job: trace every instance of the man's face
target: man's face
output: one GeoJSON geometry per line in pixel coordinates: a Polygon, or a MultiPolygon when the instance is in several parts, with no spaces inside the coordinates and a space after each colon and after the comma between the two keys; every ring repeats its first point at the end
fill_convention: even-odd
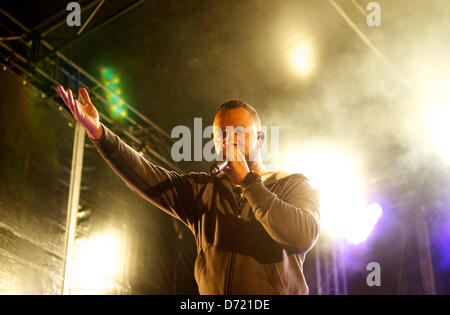
{"type": "MultiPolygon", "coordinates": [[[[217,153],[223,152],[224,161],[227,157],[227,150],[226,147],[227,141],[232,145],[240,147],[241,151],[245,152],[245,157],[247,161],[256,161],[258,145],[258,127],[250,112],[243,108],[235,108],[237,109],[224,110],[218,113],[215,118],[213,123],[214,135],[214,141],[215,149],[217,153]]],[[[231,160],[232,157],[228,156],[231,160]]]]}

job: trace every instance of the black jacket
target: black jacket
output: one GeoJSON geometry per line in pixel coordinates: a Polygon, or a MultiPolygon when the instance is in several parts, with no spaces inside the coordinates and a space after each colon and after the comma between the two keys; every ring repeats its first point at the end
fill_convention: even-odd
{"type": "Polygon", "coordinates": [[[104,125],[104,136],[97,141],[91,139],[104,159],[132,190],[169,214],[182,221],[194,234],[197,247],[197,258],[195,262],[194,274],[201,294],[308,294],[309,290],[303,274],[303,264],[306,254],[314,245],[319,235],[319,204],[317,191],[311,188],[306,178],[300,174],[275,173],[260,183],[255,182],[242,192],[224,176],[211,176],[205,173],[196,173],[180,174],[174,171],[169,171],[150,162],[123,141],[104,125]]]}

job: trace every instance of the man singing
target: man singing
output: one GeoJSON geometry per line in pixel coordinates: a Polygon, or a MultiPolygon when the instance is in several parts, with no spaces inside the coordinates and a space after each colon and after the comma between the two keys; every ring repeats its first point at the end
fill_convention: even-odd
{"type": "Polygon", "coordinates": [[[80,92],[83,103],[77,101],[70,90],[65,91],[62,86],[57,86],[57,91],[76,119],[86,130],[90,139],[101,155],[110,166],[132,190],[164,211],[183,222],[194,234],[197,247],[197,257],[195,262],[194,273],[200,294],[308,294],[309,290],[303,274],[303,264],[306,254],[314,245],[318,238],[320,230],[318,192],[312,189],[303,175],[266,171],[262,161],[261,154],[265,136],[256,111],[242,100],[232,100],[220,105],[213,122],[214,134],[215,152],[222,152],[227,162],[225,170],[217,175],[192,172],[185,174],[170,171],[147,160],[100,122],[98,112],[90,100],[87,90],[82,88],[80,92]],[[245,127],[245,144],[237,140],[239,135],[222,133],[232,129],[226,127],[245,127]]]}

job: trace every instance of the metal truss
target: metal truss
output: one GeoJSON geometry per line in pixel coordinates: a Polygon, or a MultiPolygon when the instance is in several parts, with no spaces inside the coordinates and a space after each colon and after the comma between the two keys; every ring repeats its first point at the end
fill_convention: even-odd
{"type": "MultiPolygon", "coordinates": [[[[42,36],[49,34],[61,26],[61,22],[52,23],[61,12],[41,23],[33,30],[29,29],[0,7],[0,67],[21,77],[23,84],[28,86],[36,93],[53,105],[58,106],[60,110],[66,109],[69,117],[73,118],[68,109],[62,105],[54,88],[60,84],[77,92],[81,86],[88,89],[92,99],[98,109],[102,122],[122,137],[127,137],[132,146],[149,159],[177,171],[182,172],[180,168],[169,160],[171,148],[174,140],[162,129],[129,104],[125,102],[121,103],[128,109],[128,114],[119,120],[113,118],[109,110],[110,105],[107,98],[110,93],[106,86],[64,55],[59,50],[80,38],[83,31],[103,4],[104,0],[96,0],[85,6],[83,10],[96,6],[85,23],[74,38],[68,39],[61,45],[55,48],[42,36]],[[44,31],[42,29],[50,23],[54,25],[44,31]]],[[[70,290],[70,273],[77,222],[83,158],[85,133],[81,125],[76,124],[75,129],[71,176],[67,212],[65,239],[64,272],[61,294],[68,294],[70,290]]],[[[140,0],[132,3],[125,8],[115,13],[87,31],[83,35],[95,30],[123,14],[144,1],[140,0]]],[[[173,225],[178,237],[182,238],[182,230],[179,223],[172,219],[173,225]]]]}
{"type": "MultiPolygon", "coordinates": [[[[102,121],[121,136],[127,137],[133,147],[152,161],[158,162],[171,169],[181,172],[180,168],[174,163],[170,161],[170,155],[171,147],[174,141],[169,134],[128,103],[122,102],[128,112],[127,116],[118,120],[111,116],[110,107],[107,97],[110,92],[104,84],[96,79],[74,62],[62,54],[59,50],[81,37],[68,40],[63,44],[55,48],[41,36],[42,32],[36,32],[23,25],[7,12],[0,8],[0,25],[3,29],[0,34],[0,66],[4,70],[8,70],[18,75],[23,79],[23,83],[32,87],[44,98],[61,105],[54,89],[59,83],[77,92],[81,86],[88,89],[93,101],[99,111],[102,121]]],[[[95,30],[116,18],[142,2],[142,0],[132,3],[122,10],[115,13],[87,31],[82,36],[95,30]]],[[[92,1],[91,6],[98,4],[94,11],[98,11],[101,1],[92,1]]],[[[50,28],[43,32],[46,36],[56,28],[50,28]]],[[[94,12],[89,16],[92,20],[94,12]]]]}
{"type": "Polygon", "coordinates": [[[321,240],[315,247],[316,279],[317,295],[348,295],[346,267],[341,245],[340,241],[325,240],[325,241],[321,240]]]}

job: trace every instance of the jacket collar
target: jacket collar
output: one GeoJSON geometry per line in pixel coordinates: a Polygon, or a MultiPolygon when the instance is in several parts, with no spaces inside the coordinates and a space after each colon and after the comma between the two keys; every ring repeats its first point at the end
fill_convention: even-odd
{"type": "MultiPolygon", "coordinates": [[[[263,181],[265,185],[270,185],[275,183],[282,179],[291,175],[293,174],[291,173],[290,173],[282,171],[277,171],[272,174],[264,179],[263,181]]],[[[237,185],[232,184],[224,173],[222,173],[218,175],[218,177],[219,179],[224,180],[230,183],[233,187],[237,185]]]]}

